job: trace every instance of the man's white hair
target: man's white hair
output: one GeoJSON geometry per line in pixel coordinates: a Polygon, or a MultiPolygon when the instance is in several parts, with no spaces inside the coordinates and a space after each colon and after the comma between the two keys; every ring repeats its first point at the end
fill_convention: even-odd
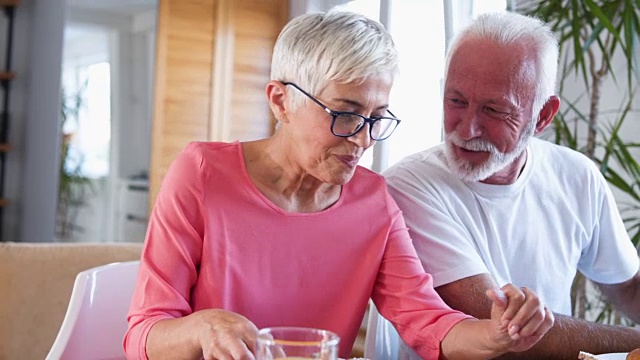
{"type": "Polygon", "coordinates": [[[532,107],[533,121],[537,121],[537,116],[549,97],[556,93],[556,84],[559,50],[558,41],[551,28],[536,18],[511,12],[496,12],[481,15],[455,37],[450,46],[447,56],[445,68],[445,82],[451,60],[462,43],[468,40],[488,40],[500,45],[525,45],[535,55],[536,79],[531,79],[535,85],[535,96],[532,107]]]}

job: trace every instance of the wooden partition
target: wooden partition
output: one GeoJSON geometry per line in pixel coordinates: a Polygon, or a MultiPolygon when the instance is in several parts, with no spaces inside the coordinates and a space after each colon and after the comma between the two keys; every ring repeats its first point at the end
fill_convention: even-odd
{"type": "Polygon", "coordinates": [[[160,0],[157,27],[157,44],[152,143],[150,173],[150,206],[152,206],[166,171],[176,156],[189,141],[216,141],[249,140],[269,136],[273,130],[273,119],[267,103],[264,88],[269,79],[270,59],[273,45],[288,16],[288,0],[160,0]]]}

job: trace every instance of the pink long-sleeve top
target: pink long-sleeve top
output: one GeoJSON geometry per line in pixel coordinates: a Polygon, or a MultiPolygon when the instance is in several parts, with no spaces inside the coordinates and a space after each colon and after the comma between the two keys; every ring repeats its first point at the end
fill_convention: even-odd
{"type": "Polygon", "coordinates": [[[447,307],[434,290],[431,277],[425,273],[415,253],[400,211],[388,193],[383,177],[359,166],[350,182],[344,185],[339,201],[324,211],[313,213],[295,213],[284,211],[273,204],[257,189],[248,176],[240,143],[209,143],[195,142],[188,145],[173,163],[166,175],[151,215],[136,286],[128,316],[128,330],[124,339],[125,350],[129,359],[146,359],[146,340],[150,329],[158,320],[182,317],[203,309],[217,308],[235,312],[245,316],[259,328],[275,326],[304,326],[330,330],[341,336],[339,357],[348,358],[370,296],[382,314],[396,325],[402,338],[425,359],[438,359],[441,341],[452,326],[468,317],[447,307]]]}

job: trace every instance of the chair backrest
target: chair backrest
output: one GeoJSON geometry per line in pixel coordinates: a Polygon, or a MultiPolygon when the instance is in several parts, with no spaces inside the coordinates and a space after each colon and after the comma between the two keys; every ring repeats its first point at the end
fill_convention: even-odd
{"type": "Polygon", "coordinates": [[[46,360],[115,359],[124,359],[125,355],[122,346],[122,342],[127,326],[126,318],[133,292],[138,271],[139,261],[130,261],[109,264],[84,271],[78,274],[75,281],[69,305],[61,327],[46,360]]]}
{"type": "Polygon", "coordinates": [[[369,314],[367,322],[367,330],[365,340],[364,358],[374,360],[422,360],[400,337],[393,325],[379,313],[372,301],[370,301],[369,314]]]}

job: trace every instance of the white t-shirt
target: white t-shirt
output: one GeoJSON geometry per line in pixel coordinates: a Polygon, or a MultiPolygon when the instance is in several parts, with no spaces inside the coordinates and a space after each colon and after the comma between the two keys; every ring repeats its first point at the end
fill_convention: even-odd
{"type": "Polygon", "coordinates": [[[432,274],[435,287],[470,276],[485,273],[491,274],[500,286],[510,283],[532,289],[553,312],[571,315],[570,288],[577,269],[596,282],[605,283],[618,283],[629,279],[637,272],[640,265],[637,252],[629,238],[608,185],[593,162],[578,152],[540,139],[532,139],[527,151],[526,165],[517,181],[510,185],[493,185],[476,182],[462,182],[448,169],[443,144],[408,157],[384,172],[392,195],[402,210],[416,249],[426,271],[432,274]]]}

